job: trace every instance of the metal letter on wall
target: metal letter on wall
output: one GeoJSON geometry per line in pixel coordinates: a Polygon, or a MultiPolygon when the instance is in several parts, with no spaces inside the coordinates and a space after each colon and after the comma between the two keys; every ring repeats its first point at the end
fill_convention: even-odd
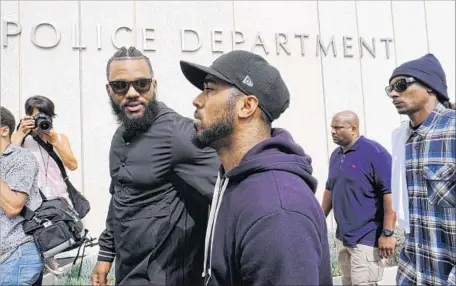
{"type": "Polygon", "coordinates": [[[309,36],[308,34],[295,34],[295,37],[298,38],[298,37],[300,38],[301,48],[301,55],[304,56],[305,56],[305,47],[304,40],[310,37],[309,36]]]}
{"type": "Polygon", "coordinates": [[[237,45],[241,44],[245,42],[243,33],[239,31],[232,31],[232,42],[233,44],[232,49],[234,50],[236,45],[237,45]],[[237,39],[238,34],[240,36],[240,40],[237,39]]]}
{"type": "Polygon", "coordinates": [[[15,36],[20,34],[22,30],[22,26],[19,23],[11,21],[6,21],[2,20],[2,36],[3,46],[6,47],[8,46],[8,36],[15,36]],[[16,26],[16,29],[10,32],[8,30],[8,26],[11,25],[12,25],[16,26]]]}
{"type": "Polygon", "coordinates": [[[73,49],[77,49],[82,50],[86,49],[86,46],[83,45],[82,42],[82,35],[81,38],[79,37],[78,32],[77,24],[74,24],[73,33],[73,49]],[[79,39],[81,42],[82,43],[79,43],[79,39]]]}
{"type": "Polygon", "coordinates": [[[380,42],[385,42],[386,55],[386,59],[389,59],[390,57],[390,43],[394,42],[393,41],[393,39],[389,38],[380,38],[380,42]]]}
{"type": "Polygon", "coordinates": [[[350,53],[352,52],[350,51],[352,48],[353,47],[351,43],[349,43],[349,41],[351,42],[352,41],[352,37],[345,37],[344,35],[343,40],[343,45],[344,57],[348,58],[346,57],[352,58],[353,56],[354,55],[350,53]]]}
{"type": "Polygon", "coordinates": [[[58,45],[60,41],[61,37],[61,35],[59,31],[57,31],[53,25],[49,23],[43,22],[33,27],[31,31],[31,40],[34,45],[38,47],[47,49],[52,48],[58,45]],[[48,45],[41,45],[37,42],[36,35],[36,30],[42,26],[49,26],[53,29],[55,36],[55,42],[48,45]]]}
{"type": "Polygon", "coordinates": [[[125,30],[129,32],[133,31],[132,30],[132,29],[126,26],[119,26],[115,31],[112,36],[112,40],[111,38],[112,44],[115,48],[119,49],[121,48],[117,45],[116,41],[116,37],[119,30],[125,30]]]}
{"type": "Polygon", "coordinates": [[[155,41],[155,37],[153,36],[148,36],[147,33],[150,32],[154,33],[155,30],[150,28],[143,28],[143,51],[151,51],[155,52],[155,49],[153,48],[148,48],[147,45],[147,41],[155,41]]]}
{"type": "Polygon", "coordinates": [[[334,36],[332,36],[330,42],[326,48],[325,49],[324,45],[321,40],[320,35],[317,35],[316,50],[316,56],[319,56],[320,54],[320,49],[322,50],[324,55],[326,56],[331,46],[333,51],[333,56],[336,57],[337,55],[337,53],[335,43],[334,36]]]}
{"type": "Polygon", "coordinates": [[[276,49],[276,54],[279,55],[280,55],[280,47],[288,54],[286,55],[290,55],[290,51],[288,49],[285,45],[288,41],[288,39],[287,34],[281,33],[275,33],[276,49]],[[280,41],[281,38],[285,39],[282,41],[280,41]]]}
{"type": "Polygon", "coordinates": [[[211,30],[211,44],[212,52],[215,53],[223,53],[223,50],[221,49],[217,49],[216,46],[217,43],[221,44],[222,43],[222,39],[217,39],[216,36],[218,35],[222,35],[222,31],[218,30],[211,30]]]}
{"type": "Polygon", "coordinates": [[[365,40],[361,37],[360,38],[360,56],[362,59],[364,55],[364,51],[363,47],[365,47],[372,56],[374,59],[376,56],[376,52],[375,39],[373,36],[372,41],[372,47],[369,47],[369,46],[365,40]]]}
{"type": "Polygon", "coordinates": [[[196,51],[200,49],[202,44],[200,40],[200,38],[197,32],[193,30],[189,29],[182,29],[180,30],[181,38],[181,51],[186,52],[192,52],[196,51]],[[195,35],[198,43],[196,47],[192,48],[186,46],[185,35],[189,33],[195,35]]]}
{"type": "Polygon", "coordinates": [[[100,50],[101,50],[102,46],[101,41],[101,25],[99,24],[96,25],[97,35],[97,49],[100,50]]]}
{"type": "Polygon", "coordinates": [[[255,41],[251,49],[251,51],[252,53],[256,46],[262,46],[264,51],[266,55],[270,53],[269,52],[266,45],[265,45],[260,32],[259,31],[256,37],[255,36],[255,41]]]}

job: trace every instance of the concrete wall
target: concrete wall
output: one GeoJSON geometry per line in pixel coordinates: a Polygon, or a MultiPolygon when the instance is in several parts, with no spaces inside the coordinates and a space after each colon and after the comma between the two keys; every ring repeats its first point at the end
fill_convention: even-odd
{"type": "Polygon", "coordinates": [[[314,173],[320,182],[317,197],[321,199],[327,174],[329,155],[335,147],[330,138],[330,119],[335,112],[345,109],[356,111],[361,119],[361,133],[391,149],[390,132],[401,120],[383,90],[393,69],[399,64],[431,52],[440,59],[447,73],[449,93],[454,98],[455,90],[455,1],[449,1],[267,1],[263,2],[219,1],[204,2],[98,1],[1,1],[2,36],[1,41],[1,105],[11,109],[18,119],[24,115],[23,104],[28,97],[37,94],[46,95],[56,103],[58,116],[55,122],[55,129],[67,134],[80,165],[79,169],[71,174],[72,183],[92,202],[92,211],[85,222],[95,236],[103,230],[109,199],[108,153],[111,137],[116,127],[105,90],[105,64],[116,49],[114,45],[137,45],[151,59],[159,85],[158,94],[160,99],[179,112],[191,118],[194,109],[190,103],[198,91],[181,75],[178,61],[182,59],[208,65],[223,52],[238,49],[251,50],[265,57],[280,70],[291,92],[291,106],[274,125],[287,128],[313,159],[314,173]],[[53,48],[39,48],[31,41],[34,35],[39,46],[54,45],[56,37],[51,25],[42,25],[33,34],[33,27],[43,22],[52,24],[60,34],[60,42],[53,48]],[[335,51],[329,49],[326,56],[317,45],[319,34],[325,49],[333,36],[335,51]],[[186,31],[182,40],[181,29],[190,29],[198,33],[201,46],[197,51],[182,51],[196,47],[198,43],[194,33],[186,31]],[[375,58],[358,43],[361,36],[371,48],[375,42],[375,58]],[[19,35],[6,37],[6,33],[14,35],[19,26],[8,22],[20,23],[22,30],[19,35]],[[127,26],[132,32],[120,28],[113,41],[116,28],[127,26]],[[144,31],[149,39],[144,46],[144,31]],[[394,39],[390,43],[383,39],[394,39]],[[386,43],[390,44],[388,53],[386,43]]]}

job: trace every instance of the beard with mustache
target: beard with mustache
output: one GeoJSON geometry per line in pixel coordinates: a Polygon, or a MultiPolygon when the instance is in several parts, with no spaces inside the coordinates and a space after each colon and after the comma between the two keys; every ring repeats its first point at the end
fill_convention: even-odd
{"type": "MultiPolygon", "coordinates": [[[[202,131],[201,134],[195,133],[192,137],[191,141],[196,147],[202,149],[208,147],[218,150],[224,146],[229,145],[230,137],[234,131],[234,122],[235,114],[234,110],[236,101],[233,96],[228,103],[227,108],[223,109],[221,116],[216,122],[202,131]]],[[[198,111],[196,111],[195,114],[196,116],[198,111]]]]}
{"type": "MultiPolygon", "coordinates": [[[[123,107],[118,103],[110,96],[110,101],[113,113],[115,116],[118,123],[125,126],[126,131],[131,131],[136,133],[140,133],[144,132],[149,129],[153,122],[159,110],[158,102],[156,99],[156,93],[150,100],[146,107],[145,105],[145,110],[142,116],[138,118],[128,118],[123,107]]],[[[125,106],[129,103],[137,100],[129,100],[122,105],[125,106]]]]}

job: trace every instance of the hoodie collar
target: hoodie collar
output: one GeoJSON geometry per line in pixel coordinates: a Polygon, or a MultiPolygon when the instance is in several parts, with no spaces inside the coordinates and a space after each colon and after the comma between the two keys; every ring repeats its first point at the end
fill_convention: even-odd
{"type": "Polygon", "coordinates": [[[306,154],[301,146],[294,141],[290,133],[283,129],[271,129],[271,137],[257,144],[246,153],[238,165],[223,175],[223,168],[220,175],[230,179],[232,183],[241,180],[252,174],[268,171],[278,171],[292,173],[302,178],[314,192],[317,185],[317,181],[312,175],[313,170],[311,163],[311,157],[306,154]]]}
{"type": "Polygon", "coordinates": [[[268,151],[273,144],[271,144],[275,137],[279,136],[280,134],[284,133],[285,136],[291,136],[286,130],[279,128],[271,128],[271,137],[259,143],[253,147],[248,151],[246,153],[237,166],[226,173],[222,165],[219,170],[221,176],[228,177],[236,176],[238,173],[240,165],[241,166],[249,161],[256,159],[256,158],[264,155],[263,151],[268,151]]]}

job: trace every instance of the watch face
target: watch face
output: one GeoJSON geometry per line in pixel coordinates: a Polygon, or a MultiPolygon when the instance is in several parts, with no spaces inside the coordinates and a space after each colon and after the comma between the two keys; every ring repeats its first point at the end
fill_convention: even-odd
{"type": "Polygon", "coordinates": [[[386,236],[392,236],[394,233],[394,231],[388,230],[383,230],[383,234],[386,236]]]}

